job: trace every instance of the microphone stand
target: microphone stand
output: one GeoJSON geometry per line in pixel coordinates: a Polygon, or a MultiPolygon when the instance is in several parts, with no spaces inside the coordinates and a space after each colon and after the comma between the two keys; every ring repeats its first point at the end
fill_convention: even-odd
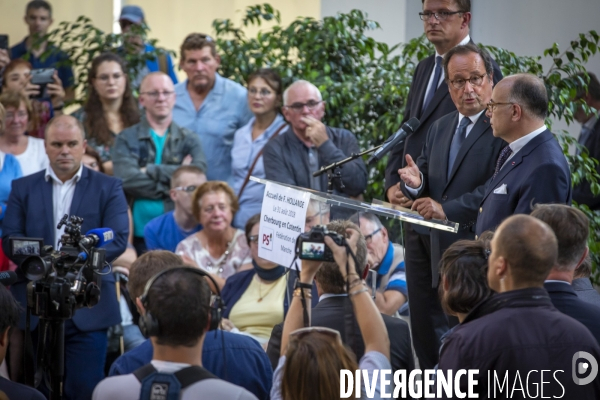
{"type": "Polygon", "coordinates": [[[348,158],[338,161],[327,166],[323,166],[312,174],[313,177],[317,177],[325,173],[327,173],[328,184],[327,189],[327,194],[333,194],[333,183],[334,179],[339,179],[340,185],[340,189],[346,187],[343,185],[340,167],[345,164],[356,159],[365,155],[373,152],[377,150],[383,146],[383,144],[359,153],[352,153],[348,158]]]}

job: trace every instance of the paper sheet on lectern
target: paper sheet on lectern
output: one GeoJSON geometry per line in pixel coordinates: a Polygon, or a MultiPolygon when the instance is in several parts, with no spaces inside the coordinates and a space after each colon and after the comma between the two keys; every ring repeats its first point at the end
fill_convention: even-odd
{"type": "Polygon", "coordinates": [[[298,190],[268,182],[265,189],[261,212],[258,247],[258,256],[288,268],[295,257],[296,238],[304,229],[307,209],[310,198],[310,193],[298,190]]]}

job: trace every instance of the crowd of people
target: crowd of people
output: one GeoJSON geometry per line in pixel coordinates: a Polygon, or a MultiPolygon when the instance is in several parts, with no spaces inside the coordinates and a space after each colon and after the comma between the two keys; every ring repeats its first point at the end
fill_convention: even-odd
{"type": "MultiPolygon", "coordinates": [[[[82,107],[70,115],[63,114],[65,101],[73,100],[74,72],[64,65],[65,52],[37,39],[52,25],[52,7],[44,0],[32,0],[25,7],[29,36],[8,51],[0,49],[3,88],[0,97],[0,214],[2,241],[0,270],[16,270],[17,279],[8,290],[0,285],[0,399],[40,399],[57,395],[55,381],[37,379],[31,388],[34,366],[28,363],[31,335],[42,344],[47,338],[47,320],[27,315],[29,281],[10,251],[10,237],[43,238],[44,244],[59,248],[66,228],[57,226],[64,214],[83,217],[82,233],[101,226],[112,229],[115,237],[104,248],[112,269],[103,272],[96,306],[78,309],[64,324],[64,383],[60,388],[65,399],[146,399],[159,392],[167,398],[297,399],[302,400],[342,398],[340,370],[365,370],[364,380],[352,388],[351,397],[384,398],[383,380],[369,386],[377,371],[435,370],[438,381],[452,370],[482,370],[475,392],[485,399],[494,383],[490,371],[512,382],[534,370],[563,371],[543,392],[558,397],[597,399],[600,395],[600,379],[578,385],[573,355],[583,352],[600,361],[600,296],[590,282],[589,219],[570,204],[572,199],[596,209],[599,204],[588,183],[572,187],[569,166],[557,141],[545,125],[549,101],[543,81],[529,73],[503,77],[498,64],[470,38],[471,4],[470,0],[424,0],[420,17],[435,53],[417,65],[402,119],[418,118],[421,125],[390,153],[385,179],[386,201],[416,211],[423,219],[458,222],[456,234],[405,222],[403,238],[393,238],[377,215],[362,211],[352,215],[314,199],[307,205],[305,232],[320,224],[345,237],[346,246],[324,238],[336,261],[298,261],[298,270],[258,256],[263,186],[250,176],[326,192],[327,176],[314,177],[311,172],[360,152],[357,137],[348,130],[326,125],[326,103],[315,84],[300,79],[285,88],[276,69],[262,68],[249,75],[247,88],[218,74],[221,59],[214,40],[206,34],[190,33],[180,45],[179,64],[187,79],[178,83],[170,55],[151,56],[135,77],[130,76],[121,52],[100,54],[91,63],[82,107]],[[33,70],[53,67],[52,84],[32,85],[33,70]]],[[[367,167],[360,157],[343,165],[332,191],[337,195],[360,200],[367,186],[367,167]]],[[[146,22],[140,6],[124,6],[119,20],[124,36],[123,51],[153,52],[137,31],[146,22]]],[[[598,116],[581,107],[574,116],[582,125],[581,143],[592,156],[600,157],[598,116]]],[[[600,108],[600,83],[590,72],[588,89],[575,95],[591,108],[600,108]]],[[[423,377],[420,392],[412,386],[405,397],[419,398],[434,383],[423,377]]],[[[454,381],[464,393],[472,389],[466,375],[454,381]]],[[[46,366],[38,353],[38,367],[46,366]]]]}

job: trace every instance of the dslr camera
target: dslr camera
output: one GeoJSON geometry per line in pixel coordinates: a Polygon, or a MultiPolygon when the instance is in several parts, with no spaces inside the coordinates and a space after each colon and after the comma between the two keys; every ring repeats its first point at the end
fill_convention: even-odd
{"type": "Polygon", "coordinates": [[[307,232],[300,234],[296,242],[296,255],[301,259],[318,261],[331,262],[335,261],[331,250],[324,242],[325,237],[328,236],[333,239],[335,243],[342,247],[345,243],[345,237],[335,232],[328,231],[326,227],[322,225],[317,225],[307,232]]]}

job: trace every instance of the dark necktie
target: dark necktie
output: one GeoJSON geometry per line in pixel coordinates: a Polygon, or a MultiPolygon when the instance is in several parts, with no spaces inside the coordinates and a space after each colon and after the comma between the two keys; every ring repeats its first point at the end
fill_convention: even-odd
{"type": "Polygon", "coordinates": [[[472,122],[468,117],[464,117],[459,124],[452,141],[449,153],[449,157],[447,175],[448,179],[449,179],[456,157],[466,137],[466,130],[467,126],[472,122]]]}
{"type": "Polygon", "coordinates": [[[433,79],[428,92],[426,94],[425,99],[423,104],[422,113],[425,110],[431,101],[438,87],[438,83],[441,76],[442,68],[442,56],[436,56],[436,60],[433,79]]]}
{"type": "Polygon", "coordinates": [[[493,176],[492,179],[493,180],[499,172],[502,167],[512,153],[512,149],[507,145],[501,152],[499,156],[496,164],[496,168],[493,176]]]}

